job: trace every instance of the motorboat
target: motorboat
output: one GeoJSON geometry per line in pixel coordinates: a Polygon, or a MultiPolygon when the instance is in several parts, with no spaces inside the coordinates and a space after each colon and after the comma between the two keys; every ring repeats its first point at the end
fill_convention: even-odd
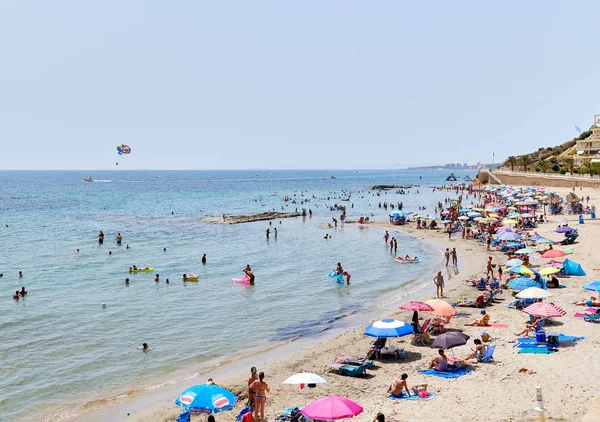
{"type": "Polygon", "coordinates": [[[86,177],[82,180],[85,182],[94,182],[93,178],[90,176],[91,177],[86,177]]]}

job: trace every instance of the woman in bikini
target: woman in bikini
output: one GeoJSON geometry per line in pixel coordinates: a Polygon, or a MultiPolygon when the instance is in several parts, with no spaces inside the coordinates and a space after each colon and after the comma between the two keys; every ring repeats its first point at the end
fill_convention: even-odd
{"type": "Polygon", "coordinates": [[[410,391],[407,385],[406,379],[408,378],[408,375],[405,373],[401,375],[401,380],[396,380],[392,383],[388,389],[387,393],[391,395],[391,397],[397,399],[403,397],[403,390],[405,390],[407,395],[410,397],[410,391]]]}
{"type": "Polygon", "coordinates": [[[255,393],[255,416],[254,420],[257,422],[260,421],[265,422],[264,413],[266,398],[266,393],[271,391],[268,384],[263,381],[264,377],[264,372],[259,372],[259,379],[253,382],[250,387],[255,393]],[[260,409],[261,418],[259,420],[258,413],[260,409]]]}

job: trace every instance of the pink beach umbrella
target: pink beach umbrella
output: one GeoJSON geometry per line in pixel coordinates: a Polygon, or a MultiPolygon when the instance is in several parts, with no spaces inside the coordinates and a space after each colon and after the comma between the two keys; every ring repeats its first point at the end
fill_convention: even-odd
{"type": "Polygon", "coordinates": [[[426,303],[418,301],[411,301],[399,307],[399,309],[403,310],[422,311],[432,311],[435,309],[434,308],[426,303]]]}
{"type": "Polygon", "coordinates": [[[546,252],[541,256],[544,258],[554,258],[563,257],[567,255],[564,251],[556,249],[554,249],[546,252]]]}
{"type": "Polygon", "coordinates": [[[523,309],[523,312],[531,315],[543,317],[560,317],[565,316],[567,312],[557,306],[549,303],[543,302],[537,302],[523,309]]]}
{"type": "Polygon", "coordinates": [[[311,403],[300,412],[305,416],[313,420],[328,421],[350,418],[362,413],[363,409],[360,405],[342,396],[325,396],[311,403]]]}

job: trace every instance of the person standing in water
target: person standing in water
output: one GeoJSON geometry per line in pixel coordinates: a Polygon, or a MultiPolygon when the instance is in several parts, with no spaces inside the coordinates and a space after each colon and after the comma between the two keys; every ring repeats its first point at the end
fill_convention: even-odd
{"type": "Polygon", "coordinates": [[[207,253],[203,254],[202,259],[202,264],[206,264],[207,262],[206,254],[207,253]]]}
{"type": "Polygon", "coordinates": [[[116,237],[116,241],[117,245],[121,245],[122,243],[122,236],[120,232],[119,232],[116,237]]]}
{"type": "Polygon", "coordinates": [[[268,227],[266,230],[266,239],[269,240],[270,233],[270,229],[268,227]]]}
{"type": "Polygon", "coordinates": [[[264,372],[259,372],[259,379],[253,382],[250,387],[255,393],[255,421],[265,421],[264,414],[266,398],[266,393],[271,391],[270,390],[269,386],[264,380],[265,375],[264,372]],[[257,418],[260,410],[261,419],[257,418]]]}
{"type": "Polygon", "coordinates": [[[388,231],[386,231],[383,238],[384,238],[384,241],[386,245],[387,245],[389,237],[389,235],[388,231]]]}
{"type": "Polygon", "coordinates": [[[440,270],[436,276],[435,276],[433,280],[435,285],[436,285],[436,290],[437,298],[443,297],[444,278],[441,271],[440,270]]]}
{"type": "Polygon", "coordinates": [[[104,238],[104,233],[101,231],[100,230],[98,237],[98,242],[99,244],[103,244],[104,238]]]}

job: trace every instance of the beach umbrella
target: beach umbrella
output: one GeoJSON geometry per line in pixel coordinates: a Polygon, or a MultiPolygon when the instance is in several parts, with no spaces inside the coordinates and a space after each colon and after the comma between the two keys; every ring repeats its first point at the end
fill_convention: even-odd
{"type": "Polygon", "coordinates": [[[306,389],[303,387],[308,384],[315,384],[326,383],[326,380],[316,374],[303,372],[304,373],[298,373],[293,375],[286,379],[283,383],[284,384],[300,385],[300,388],[304,389],[304,403],[306,407],[306,389]]]}
{"type": "Polygon", "coordinates": [[[503,225],[504,224],[512,226],[517,224],[517,221],[508,219],[504,219],[503,221],[503,225]]]}
{"type": "Polygon", "coordinates": [[[418,301],[411,301],[407,303],[400,306],[399,309],[403,310],[422,311],[433,311],[432,307],[426,303],[418,301]]]}
{"type": "Polygon", "coordinates": [[[507,261],[505,265],[505,266],[510,267],[514,267],[519,266],[523,264],[523,261],[519,259],[512,259],[508,261],[507,261]]]}
{"type": "Polygon", "coordinates": [[[563,262],[557,261],[552,261],[546,265],[559,268],[562,268],[564,264],[563,262]]]}
{"type": "Polygon", "coordinates": [[[524,244],[517,242],[511,242],[507,244],[506,243],[506,247],[513,248],[520,248],[524,246],[524,244]]]}
{"type": "Polygon", "coordinates": [[[568,226],[561,226],[554,231],[557,233],[566,233],[571,231],[574,230],[574,229],[568,226]]]}
{"type": "Polygon", "coordinates": [[[532,214],[528,213],[525,213],[520,216],[523,218],[528,218],[535,217],[532,214]]]}
{"type": "Polygon", "coordinates": [[[368,336],[380,338],[384,338],[399,337],[411,334],[413,333],[413,325],[404,322],[392,319],[382,319],[384,320],[377,321],[366,327],[364,334],[368,336]]]}
{"type": "Polygon", "coordinates": [[[552,258],[563,257],[567,255],[564,251],[556,249],[554,249],[546,252],[541,256],[544,258],[552,258]]]}
{"type": "Polygon", "coordinates": [[[513,232],[503,232],[497,236],[497,239],[503,241],[513,241],[521,239],[521,235],[517,233],[513,232]]]}
{"type": "Polygon", "coordinates": [[[566,315],[566,311],[552,304],[544,302],[537,302],[523,309],[523,313],[524,312],[530,315],[538,316],[543,317],[561,317],[566,315]]]}
{"type": "Polygon", "coordinates": [[[542,237],[539,238],[534,241],[538,244],[555,244],[556,242],[550,239],[542,237]]]}
{"type": "Polygon", "coordinates": [[[515,290],[523,290],[530,287],[539,287],[540,283],[536,282],[535,280],[530,278],[520,277],[521,278],[516,278],[508,282],[508,287],[509,287],[515,290]]]}
{"type": "Polygon", "coordinates": [[[526,275],[535,275],[539,274],[538,272],[526,266],[522,265],[508,269],[507,271],[509,272],[521,274],[526,275]]]}
{"type": "Polygon", "coordinates": [[[467,335],[460,332],[453,331],[441,334],[435,339],[431,346],[432,348],[436,348],[449,349],[466,344],[470,337],[467,335]]]}
{"type": "Polygon", "coordinates": [[[389,215],[393,217],[400,217],[406,215],[406,212],[399,210],[398,210],[391,212],[389,215]]]}
{"type": "Polygon", "coordinates": [[[530,248],[523,248],[516,251],[514,252],[517,254],[528,254],[535,253],[536,251],[530,248]]]}
{"type": "Polygon", "coordinates": [[[515,296],[520,299],[544,299],[548,298],[552,296],[552,294],[546,290],[536,287],[529,287],[529,288],[522,290],[515,296]]]}
{"type": "Polygon", "coordinates": [[[512,232],[512,229],[507,227],[501,227],[497,229],[496,232],[497,233],[499,234],[505,232],[512,232]]]}
{"type": "Polygon", "coordinates": [[[583,289],[594,291],[600,291],[600,281],[593,281],[582,285],[583,289]]]}
{"type": "Polygon", "coordinates": [[[433,308],[433,311],[428,311],[430,314],[441,317],[451,317],[456,315],[456,309],[446,301],[438,299],[434,299],[424,302],[429,305],[433,308]]]}
{"type": "Polygon", "coordinates": [[[214,384],[203,384],[190,387],[178,398],[175,400],[175,404],[181,407],[186,411],[181,415],[193,413],[210,414],[233,409],[237,403],[237,397],[232,393],[224,388],[214,384]]]}
{"type": "Polygon", "coordinates": [[[560,269],[555,267],[544,267],[546,268],[542,268],[539,272],[539,274],[545,276],[554,274],[560,272],[560,269]]]}
{"type": "Polygon", "coordinates": [[[329,421],[350,418],[362,413],[363,409],[360,405],[342,396],[325,396],[311,403],[300,412],[309,419],[323,421],[329,421]]]}
{"type": "Polygon", "coordinates": [[[482,214],[481,214],[477,212],[470,211],[469,213],[468,211],[466,215],[471,218],[478,217],[482,217],[482,214]]]}

